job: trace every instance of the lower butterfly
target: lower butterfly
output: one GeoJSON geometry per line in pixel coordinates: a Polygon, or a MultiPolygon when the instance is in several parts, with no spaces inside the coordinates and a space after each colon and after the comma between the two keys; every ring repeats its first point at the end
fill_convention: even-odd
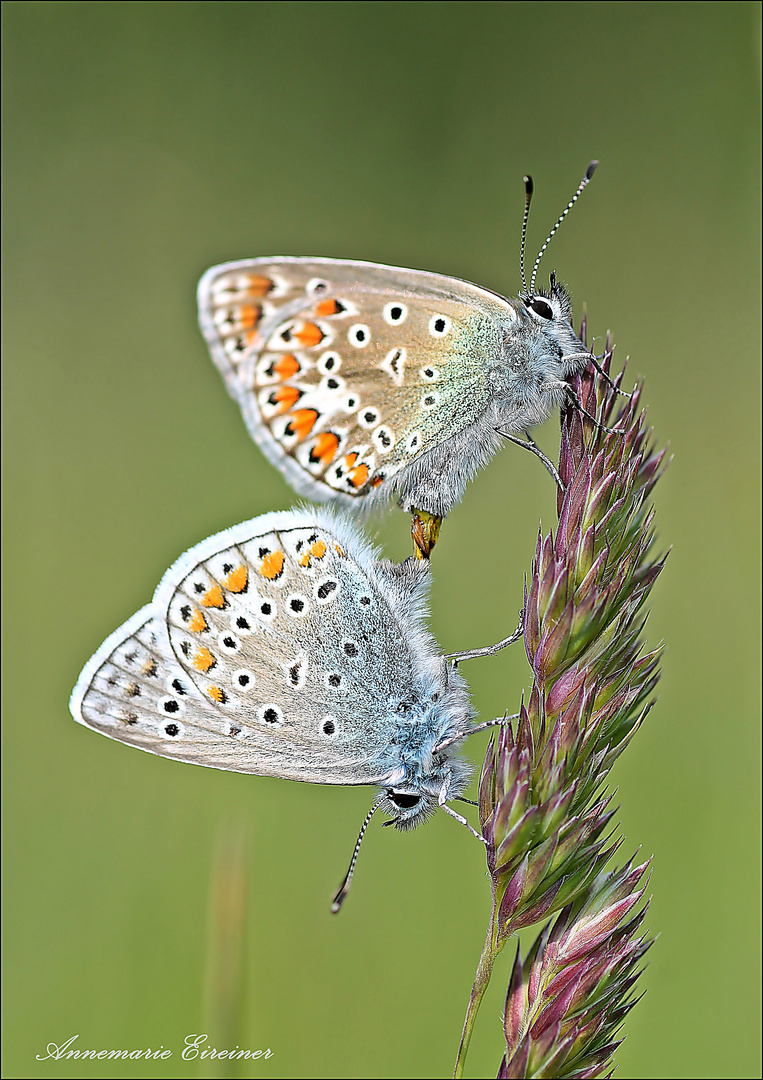
{"type": "MultiPolygon", "coordinates": [[[[410,559],[399,565],[381,559],[353,525],[334,512],[305,508],[261,516],[212,536],[185,553],[165,574],[152,600],[109,637],[86,664],[72,693],[70,707],[75,720],[116,740],[165,757],[220,769],[327,784],[376,786],[381,790],[362,829],[378,807],[391,816],[399,830],[416,827],[438,806],[467,825],[447,802],[461,796],[469,780],[469,766],[457,753],[458,742],[486,725],[475,725],[466,687],[456,668],[458,660],[495,651],[521,636],[521,629],[496,646],[444,658],[423,622],[423,606],[429,578],[428,564],[410,559]]],[[[334,903],[337,910],[351,875],[334,903]]]]}
{"type": "Polygon", "coordinates": [[[558,481],[554,468],[529,437],[516,438],[572,399],[570,380],[596,359],[573,332],[570,296],[552,273],[549,290],[535,290],[535,277],[544,248],[593,174],[594,162],[540,251],[528,287],[524,271],[524,242],[532,185],[528,177],[520,263],[523,292],[512,300],[470,283],[442,275],[363,262],[319,258],[273,257],[242,260],[213,267],[202,278],[198,288],[199,322],[214,359],[256,442],[300,495],[346,507],[367,508],[391,498],[412,515],[415,554],[427,558],[437,538],[440,521],[462,497],[467,483],[508,438],[536,452],[558,481]]]}

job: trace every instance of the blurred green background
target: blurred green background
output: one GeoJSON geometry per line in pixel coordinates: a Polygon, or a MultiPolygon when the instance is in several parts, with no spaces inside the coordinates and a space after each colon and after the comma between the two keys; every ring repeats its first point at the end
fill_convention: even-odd
{"type": "MultiPolygon", "coordinates": [[[[651,420],[676,457],[656,496],[660,542],[674,549],[654,595],[650,642],[666,641],[660,702],[615,772],[626,846],[655,856],[649,925],[661,935],[643,981],[650,992],[627,1020],[619,1077],[758,1077],[758,718],[759,172],[759,4],[749,3],[8,3],[4,5],[5,159],[5,1076],[212,1076],[178,1055],[186,1034],[210,1030],[220,1046],[270,1047],[275,1055],[238,1075],[293,1077],[449,1076],[490,903],[481,847],[444,814],[410,836],[371,827],[350,898],[339,919],[328,911],[371,794],[203,770],[137,753],[74,725],[66,701],[82,664],[106,635],[149,598],[164,569],[188,546],[231,523],[292,503],[292,493],[252,444],[195,327],[195,282],[211,263],[258,254],[321,254],[433,269],[515,294],[524,171],[537,181],[529,245],[534,253],[592,157],[602,161],[595,179],[543,261],[571,286],[578,317],[586,301],[594,335],[611,328],[631,375],[644,375],[651,420]],[[77,1035],[80,1048],[173,1048],[169,1062],[38,1062],[47,1045],[77,1035]],[[238,979],[214,990],[226,948],[242,956],[242,1012],[213,1005],[238,979]]],[[[533,457],[509,447],[477,479],[447,523],[434,561],[433,630],[446,650],[490,643],[513,629],[539,521],[553,523],[554,488],[533,457]],[[487,533],[500,536],[495,558],[462,575],[462,553],[487,533]]],[[[483,718],[516,706],[530,676],[521,648],[464,668],[483,718]]],[[[495,1076],[502,1052],[498,1019],[510,960],[508,948],[475,1030],[467,1075],[495,1076]]],[[[408,521],[396,511],[373,525],[390,556],[408,555],[408,521]]],[[[535,434],[553,454],[558,430],[552,420],[535,434]]],[[[480,762],[486,739],[480,735],[468,751],[480,762]]]]}

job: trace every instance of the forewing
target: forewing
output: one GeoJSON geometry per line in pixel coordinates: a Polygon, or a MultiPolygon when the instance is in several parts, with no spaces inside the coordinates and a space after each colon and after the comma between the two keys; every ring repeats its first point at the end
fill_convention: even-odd
{"type": "Polygon", "coordinates": [[[358,262],[280,258],[251,260],[214,267],[199,285],[200,325],[231,394],[238,401],[251,434],[297,490],[315,498],[357,502],[374,493],[384,497],[386,482],[421,455],[479,417],[491,400],[490,365],[500,353],[502,336],[516,318],[508,301],[472,284],[434,274],[358,262]]]}
{"type": "Polygon", "coordinates": [[[171,660],[166,643],[166,630],[151,604],[147,605],[107,639],[83,670],[70,702],[71,713],[80,722],[114,739],[159,755],[183,761],[237,771],[262,771],[248,766],[248,758],[231,725],[200,692],[181,667],[171,660]]]}
{"type": "Polygon", "coordinates": [[[190,550],[167,572],[152,602],[109,638],[85,668],[71,700],[74,717],[111,737],[167,757],[235,771],[336,784],[376,783],[385,775],[383,760],[390,707],[413,692],[416,664],[381,588],[326,527],[317,524],[306,511],[266,516],[225,531],[190,550]]]}

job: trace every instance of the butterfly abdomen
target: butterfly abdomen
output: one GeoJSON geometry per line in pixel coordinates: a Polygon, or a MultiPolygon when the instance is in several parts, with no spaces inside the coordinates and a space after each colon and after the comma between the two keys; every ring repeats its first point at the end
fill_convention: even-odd
{"type": "Polygon", "coordinates": [[[394,479],[394,488],[397,493],[400,507],[407,512],[421,510],[444,518],[463,496],[467,484],[502,446],[503,441],[496,431],[498,424],[494,411],[490,410],[468,425],[452,433],[448,440],[437,444],[409,466],[405,473],[394,479]]]}

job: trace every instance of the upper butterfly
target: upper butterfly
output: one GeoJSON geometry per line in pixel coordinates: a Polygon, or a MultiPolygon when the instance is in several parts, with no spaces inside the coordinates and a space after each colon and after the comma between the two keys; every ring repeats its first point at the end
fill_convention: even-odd
{"type": "MultiPolygon", "coordinates": [[[[592,356],[572,330],[570,297],[552,273],[549,291],[535,289],[535,279],[542,252],[594,173],[594,161],[536,258],[528,289],[524,271],[524,245],[533,182],[527,177],[520,263],[523,291],[513,300],[473,284],[443,275],[364,262],[302,257],[265,257],[226,263],[209,269],[198,284],[199,326],[255,441],[301,495],[362,508],[393,497],[412,514],[416,555],[427,557],[435,543],[440,521],[461,498],[468,480],[486,463],[504,441],[542,421],[570,398],[569,380],[584,369],[592,356]]],[[[539,453],[529,436],[526,446],[539,453]]]]}

